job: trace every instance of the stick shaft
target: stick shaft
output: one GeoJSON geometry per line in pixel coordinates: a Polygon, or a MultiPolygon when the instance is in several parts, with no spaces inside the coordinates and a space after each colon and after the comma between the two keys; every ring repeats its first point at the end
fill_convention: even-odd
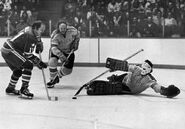
{"type": "MultiPolygon", "coordinates": [[[[43,79],[46,92],[48,100],[50,100],[50,98],[49,93],[47,88],[46,79],[43,67],[41,70],[42,70],[43,79]]],[[[42,57],[40,51],[39,53],[39,57],[42,62],[42,57]]]]}

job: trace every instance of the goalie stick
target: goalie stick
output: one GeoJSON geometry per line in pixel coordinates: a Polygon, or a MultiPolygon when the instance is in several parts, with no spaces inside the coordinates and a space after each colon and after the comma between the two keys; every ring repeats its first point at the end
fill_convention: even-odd
{"type": "MultiPolygon", "coordinates": [[[[88,82],[79,88],[79,89],[72,98],[73,99],[77,99],[77,95],[80,93],[82,89],[86,87],[93,81],[97,79],[103,75],[111,71],[110,70],[109,68],[108,70],[107,70],[99,75],[88,82]]],[[[143,49],[141,49],[139,50],[133,54],[123,60],[124,61],[125,61],[131,58],[141,52],[145,50],[143,49]]]]}

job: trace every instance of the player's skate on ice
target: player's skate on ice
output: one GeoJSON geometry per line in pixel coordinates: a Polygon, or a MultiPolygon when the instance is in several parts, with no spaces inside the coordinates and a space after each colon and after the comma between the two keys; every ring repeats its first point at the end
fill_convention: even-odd
{"type": "Polygon", "coordinates": [[[31,99],[35,96],[34,95],[32,92],[31,94],[26,83],[25,85],[24,82],[20,90],[20,97],[25,98],[31,99]]]}

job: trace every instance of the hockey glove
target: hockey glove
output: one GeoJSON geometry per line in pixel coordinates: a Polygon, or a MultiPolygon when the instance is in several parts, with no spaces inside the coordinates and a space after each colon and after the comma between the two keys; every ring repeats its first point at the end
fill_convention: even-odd
{"type": "Polygon", "coordinates": [[[161,89],[161,95],[167,96],[167,98],[172,98],[176,96],[180,93],[180,89],[173,85],[170,85],[166,88],[162,86],[161,89]]]}
{"type": "Polygon", "coordinates": [[[63,54],[62,54],[58,56],[60,57],[59,58],[61,62],[63,62],[67,61],[67,59],[65,55],[63,54]]]}
{"type": "Polygon", "coordinates": [[[42,54],[43,48],[43,42],[39,42],[36,46],[35,53],[39,54],[40,51],[42,54]]]}
{"type": "Polygon", "coordinates": [[[35,56],[35,57],[32,61],[39,69],[46,68],[47,68],[47,65],[39,59],[39,58],[35,56]]]}

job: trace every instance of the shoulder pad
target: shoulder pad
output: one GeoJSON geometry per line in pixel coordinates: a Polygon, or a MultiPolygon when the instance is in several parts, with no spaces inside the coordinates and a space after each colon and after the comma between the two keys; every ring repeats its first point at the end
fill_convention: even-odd
{"type": "Polygon", "coordinates": [[[152,74],[150,72],[148,75],[151,79],[152,80],[156,81],[156,80],[152,74]]]}
{"type": "Polygon", "coordinates": [[[30,33],[32,30],[30,26],[28,26],[26,27],[19,32],[27,33],[30,33]]]}
{"type": "Polygon", "coordinates": [[[78,31],[75,27],[71,26],[67,26],[67,31],[72,33],[76,33],[77,35],[78,31]]]}
{"type": "Polygon", "coordinates": [[[54,30],[51,35],[50,37],[52,38],[57,34],[57,30],[54,30]]]}

